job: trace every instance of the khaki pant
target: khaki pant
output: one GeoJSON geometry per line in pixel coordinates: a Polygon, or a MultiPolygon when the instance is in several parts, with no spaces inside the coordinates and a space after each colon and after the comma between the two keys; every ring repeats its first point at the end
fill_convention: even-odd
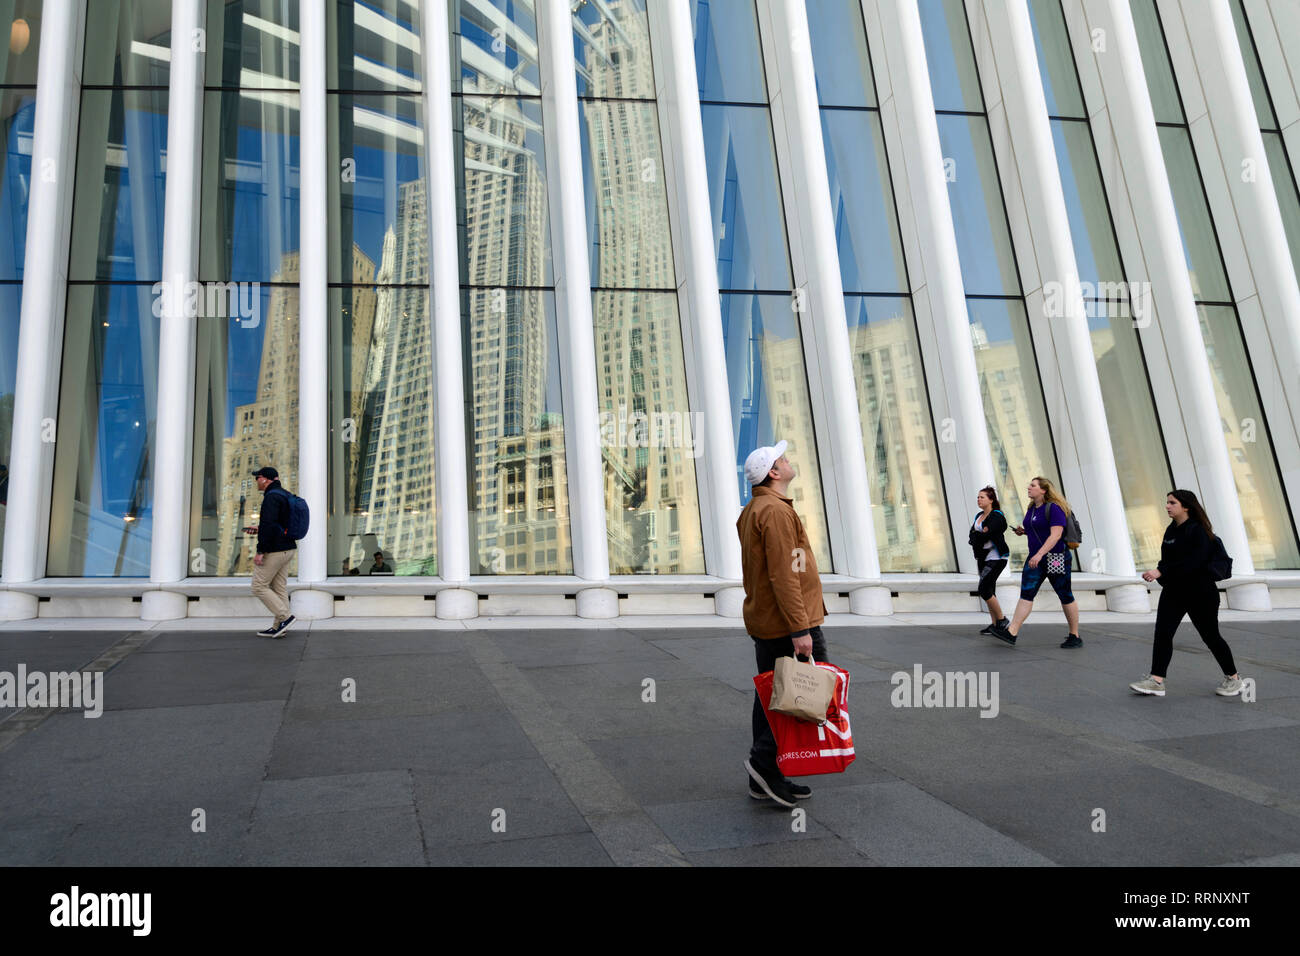
{"type": "Polygon", "coordinates": [[[252,580],[252,594],[260,599],[274,616],[276,626],[290,616],[289,599],[287,584],[287,568],[295,553],[294,549],[285,551],[262,554],[263,562],[259,565],[254,564],[252,580]]]}

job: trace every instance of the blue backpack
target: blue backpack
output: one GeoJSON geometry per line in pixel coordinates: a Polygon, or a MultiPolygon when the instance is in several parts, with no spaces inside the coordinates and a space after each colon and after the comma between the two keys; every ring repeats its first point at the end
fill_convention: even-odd
{"type": "Polygon", "coordinates": [[[310,521],[309,509],[306,501],[282,488],[277,490],[285,495],[289,504],[289,522],[285,530],[286,536],[295,541],[303,539],[308,532],[310,521]]]}

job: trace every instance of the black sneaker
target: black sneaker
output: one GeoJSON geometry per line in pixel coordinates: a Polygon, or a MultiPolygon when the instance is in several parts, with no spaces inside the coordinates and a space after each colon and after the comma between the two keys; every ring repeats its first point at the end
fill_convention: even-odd
{"type": "Polygon", "coordinates": [[[257,636],[270,638],[274,638],[277,634],[280,626],[274,623],[270,626],[257,632],[257,636]]]}
{"type": "Polygon", "coordinates": [[[1066,640],[1058,646],[1063,649],[1078,648],[1084,646],[1081,638],[1076,635],[1068,635],[1066,640]]]}
{"type": "Polygon", "coordinates": [[[765,796],[786,807],[794,807],[797,797],[786,780],[779,776],[766,780],[752,765],[750,761],[746,758],[744,765],[750,777],[750,791],[752,795],[756,785],[765,796]]]}
{"type": "Polygon", "coordinates": [[[990,635],[1012,646],[1016,644],[1017,637],[1011,634],[1005,624],[1000,624],[990,630],[990,635]]]}
{"type": "Polygon", "coordinates": [[[812,792],[811,788],[793,781],[785,777],[785,782],[797,799],[807,799],[812,796],[812,792]]]}
{"type": "Polygon", "coordinates": [[[980,631],[980,635],[992,635],[994,627],[999,627],[1006,628],[1010,620],[1004,617],[996,624],[991,624],[980,631]]]}
{"type": "Polygon", "coordinates": [[[292,615],[291,615],[280,623],[273,635],[274,639],[280,639],[284,637],[285,633],[294,622],[296,618],[292,615]]]}

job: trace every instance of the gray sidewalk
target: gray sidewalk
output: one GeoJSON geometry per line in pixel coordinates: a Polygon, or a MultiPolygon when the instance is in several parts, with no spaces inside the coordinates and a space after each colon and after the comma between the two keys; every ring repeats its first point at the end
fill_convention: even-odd
{"type": "Polygon", "coordinates": [[[741,629],[392,630],[335,620],[327,627],[300,625],[283,641],[259,639],[252,630],[46,631],[0,633],[0,672],[74,670],[120,658],[105,675],[103,716],[33,710],[0,712],[0,864],[151,865],[692,865],[1192,865],[1300,863],[1300,646],[1296,621],[1234,621],[1222,627],[1243,675],[1256,679],[1256,702],[1216,697],[1215,663],[1186,622],[1179,633],[1165,699],[1137,697],[1126,688],[1149,667],[1150,623],[1085,623],[1083,650],[1060,651],[1061,625],[1031,622],[1014,649],[979,635],[977,623],[826,627],[831,657],[853,674],[849,699],[858,758],[844,775],[811,778],[805,818],[745,795],[754,653],[741,629]],[[990,720],[973,708],[896,708],[891,674],[923,670],[997,672],[1000,713],[990,720]]]}

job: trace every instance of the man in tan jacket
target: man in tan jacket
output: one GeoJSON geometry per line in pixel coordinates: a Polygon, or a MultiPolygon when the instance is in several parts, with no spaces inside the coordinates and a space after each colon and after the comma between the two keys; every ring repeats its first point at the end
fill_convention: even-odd
{"type": "MultiPolygon", "coordinates": [[[[826,613],[817,566],[807,534],[787,492],[796,473],[785,455],[787,442],[781,440],[774,446],[755,449],[745,461],[745,474],[752,487],[752,497],[736,522],[741,544],[743,579],[746,598],[742,609],[747,632],[754,641],[758,674],[772,670],[778,656],[804,655],[825,662],[826,650],[821,628],[826,613]]],[[[811,789],[784,778],[776,766],[777,745],[756,692],[753,707],[753,745],[745,764],[749,777],[749,794],[756,799],[772,799],[784,806],[794,806],[796,800],[811,797],[811,789]]]]}

